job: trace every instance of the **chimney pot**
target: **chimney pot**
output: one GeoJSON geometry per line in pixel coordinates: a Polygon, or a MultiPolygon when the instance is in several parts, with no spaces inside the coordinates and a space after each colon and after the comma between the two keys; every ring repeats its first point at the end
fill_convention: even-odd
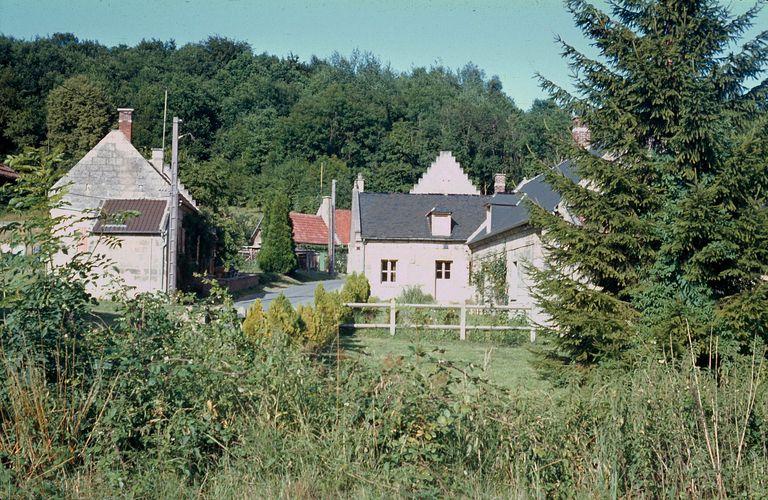
{"type": "Polygon", "coordinates": [[[502,173],[497,173],[494,177],[494,193],[504,193],[506,190],[506,175],[502,173]]]}
{"type": "Polygon", "coordinates": [[[133,108],[118,108],[118,128],[125,136],[130,143],[132,139],[132,116],[133,108]]]}

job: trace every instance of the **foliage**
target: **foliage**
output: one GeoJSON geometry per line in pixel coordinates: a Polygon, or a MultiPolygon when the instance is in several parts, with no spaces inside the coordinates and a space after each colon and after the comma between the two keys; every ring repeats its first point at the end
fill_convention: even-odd
{"type": "Polygon", "coordinates": [[[317,284],[314,296],[314,308],[307,306],[299,306],[298,313],[302,320],[303,336],[305,344],[310,351],[320,351],[331,343],[336,337],[345,311],[342,305],[342,300],[339,293],[331,292],[326,292],[322,284],[317,284]]]}
{"type": "Polygon", "coordinates": [[[370,285],[364,273],[357,274],[355,271],[352,274],[348,275],[341,291],[341,298],[343,302],[350,302],[362,303],[367,302],[370,296],[370,285]]]}
{"type": "Polygon", "coordinates": [[[473,263],[474,267],[470,279],[479,295],[481,303],[486,303],[506,305],[508,303],[507,258],[503,251],[473,263]]]}
{"type": "Polygon", "coordinates": [[[276,299],[271,302],[266,314],[267,324],[271,334],[281,334],[290,341],[300,344],[303,340],[301,319],[291,305],[288,299],[281,293],[276,299]]]}
{"type": "Polygon", "coordinates": [[[536,224],[541,227],[548,255],[545,270],[531,270],[538,284],[537,299],[554,324],[551,337],[568,361],[587,364],[633,357],[632,351],[654,347],[679,356],[687,352],[690,341],[699,352],[716,336],[727,353],[750,350],[753,333],[766,331],[765,316],[756,311],[768,309],[768,301],[755,304],[755,309],[743,307],[747,300],[762,300],[768,264],[765,157],[757,151],[765,151],[765,81],[749,90],[750,79],[763,75],[768,61],[768,34],[764,32],[734,53],[729,52],[756,18],[760,5],[737,17],[715,1],[616,2],[609,16],[582,0],[572,0],[567,5],[579,28],[597,47],[601,56],[594,61],[563,41],[563,51],[578,78],[573,96],[546,79],[542,83],[568,110],[584,119],[602,155],[573,150],[579,184],[552,171],[548,178],[562,194],[578,225],[531,206],[536,224]],[[750,319],[749,324],[740,317],[739,309],[750,319]]]}
{"type": "Polygon", "coordinates": [[[427,304],[434,303],[434,298],[430,295],[422,291],[421,287],[417,286],[406,286],[396,300],[398,303],[419,304],[427,304]]]}
{"type": "Polygon", "coordinates": [[[67,79],[48,94],[46,101],[48,138],[49,144],[61,148],[66,156],[76,161],[100,141],[109,128],[113,111],[103,86],[84,75],[77,75],[67,79]]]}
{"type": "MultiPolygon", "coordinates": [[[[764,428],[768,414],[768,394],[764,374],[764,352],[757,341],[754,356],[722,360],[716,347],[706,368],[696,367],[693,354],[681,362],[669,357],[638,359],[634,371],[621,371],[605,367],[588,374],[582,384],[549,393],[509,391],[487,383],[480,368],[413,347],[411,355],[388,357],[375,367],[338,355],[333,366],[297,347],[305,342],[300,319],[283,296],[272,303],[265,319],[297,342],[253,342],[244,334],[230,298],[215,286],[206,302],[188,298],[173,303],[164,295],[117,296],[117,315],[109,323],[89,317],[86,306],[91,300],[84,283],[93,272],[83,258],[54,272],[47,271],[50,244],[24,278],[7,280],[0,329],[0,477],[5,497],[199,496],[217,498],[248,496],[505,496],[511,491],[539,496],[731,496],[764,497],[768,491],[764,428]]],[[[312,326],[325,339],[340,311],[338,294],[328,294],[320,287],[316,292],[312,326]]],[[[36,238],[55,238],[40,225],[36,238]]]]}
{"type": "Polygon", "coordinates": [[[145,154],[162,142],[164,90],[168,90],[168,114],[184,119],[184,129],[194,140],[186,141],[181,149],[181,176],[187,186],[195,186],[201,199],[215,198],[217,202],[262,207],[274,189],[290,191],[292,207],[298,210],[316,210],[319,197],[328,194],[331,177],[339,180],[337,207],[349,207],[352,179],[363,171],[372,190],[408,191],[441,149],[452,150],[472,179],[483,189],[492,187],[494,172],[504,172],[514,179],[540,172],[562,157],[561,144],[568,136],[568,114],[550,102],[536,104],[527,112],[522,112],[502,90],[501,82],[470,63],[456,71],[440,66],[413,69],[399,74],[369,54],[360,52],[302,63],[296,58],[254,53],[247,44],[217,37],[177,47],[173,41],[145,40],[133,46],[106,47],[65,33],[28,41],[0,36],[0,156],[47,142],[63,145],[68,160],[77,158],[98,140],[114,115],[114,105],[134,107],[133,144],[145,154]],[[325,168],[321,190],[319,168],[325,168]]]}
{"type": "Polygon", "coordinates": [[[292,230],[289,215],[288,199],[284,194],[278,193],[274,195],[272,203],[265,217],[261,249],[258,256],[258,261],[262,270],[266,272],[275,272],[285,274],[295,270],[297,263],[291,231],[292,230]]]}
{"type": "Polygon", "coordinates": [[[256,299],[249,308],[244,319],[242,326],[243,331],[247,337],[253,341],[257,341],[264,338],[271,336],[271,328],[270,328],[267,320],[267,316],[264,311],[261,299],[256,299]]]}

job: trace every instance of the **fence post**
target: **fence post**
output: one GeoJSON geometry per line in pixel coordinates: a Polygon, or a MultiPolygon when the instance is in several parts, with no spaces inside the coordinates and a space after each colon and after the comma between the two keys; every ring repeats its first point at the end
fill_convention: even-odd
{"type": "Polygon", "coordinates": [[[460,314],[460,340],[466,340],[466,301],[461,303],[460,314]]]}
{"type": "Polygon", "coordinates": [[[395,335],[396,321],[395,300],[393,297],[390,302],[390,322],[389,327],[390,331],[390,335],[393,336],[395,335]]]}

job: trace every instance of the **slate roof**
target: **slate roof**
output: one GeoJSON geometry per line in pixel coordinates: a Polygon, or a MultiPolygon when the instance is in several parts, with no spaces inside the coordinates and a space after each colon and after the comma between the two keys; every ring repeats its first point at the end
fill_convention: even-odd
{"type": "Polygon", "coordinates": [[[8,179],[13,180],[18,177],[18,173],[5,164],[0,164],[0,178],[8,179]]]}
{"type": "MultiPolygon", "coordinates": [[[[523,226],[529,222],[529,213],[526,204],[523,200],[527,198],[548,211],[554,211],[561,199],[560,194],[555,191],[550,184],[546,182],[544,173],[522,183],[517,189],[515,193],[502,193],[494,195],[489,203],[491,211],[491,226],[489,231],[477,233],[468,243],[473,244],[493,237],[501,233],[523,226]]],[[[573,181],[578,183],[578,178],[572,170],[570,160],[566,160],[553,168],[573,181]]]]}
{"type": "MultiPolygon", "coordinates": [[[[321,216],[296,212],[291,212],[289,214],[292,224],[292,236],[295,243],[301,244],[328,245],[328,229],[321,216]]],[[[351,218],[351,210],[336,209],[336,236],[340,244],[346,245],[349,241],[351,218]]]]}
{"type": "Polygon", "coordinates": [[[490,196],[455,194],[418,194],[361,192],[359,196],[359,204],[362,238],[369,240],[410,240],[465,241],[485,219],[485,206],[490,200],[490,196]],[[451,212],[453,221],[451,236],[432,236],[427,214],[435,207],[451,212]]]}
{"type": "Polygon", "coordinates": [[[93,229],[93,233],[110,234],[160,234],[162,230],[167,202],[163,200],[149,199],[110,199],[105,201],[101,208],[102,214],[93,229]],[[121,216],[127,212],[138,212],[137,217],[130,214],[121,216]]]}

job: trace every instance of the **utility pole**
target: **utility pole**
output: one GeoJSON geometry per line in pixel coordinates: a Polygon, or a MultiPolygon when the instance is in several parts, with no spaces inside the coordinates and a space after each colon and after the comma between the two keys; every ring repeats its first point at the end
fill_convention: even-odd
{"type": "Polygon", "coordinates": [[[329,235],[328,258],[329,259],[328,268],[328,272],[332,275],[335,271],[335,225],[336,227],[335,214],[336,188],[336,180],[332,179],[331,197],[329,207],[329,223],[328,227],[329,235]]]}
{"type": "Polygon", "coordinates": [[[178,186],[178,154],[179,122],[181,121],[178,117],[174,117],[172,127],[172,147],[171,180],[169,207],[168,240],[168,277],[167,290],[169,295],[174,293],[177,288],[177,265],[178,209],[179,205],[178,186]]]}

